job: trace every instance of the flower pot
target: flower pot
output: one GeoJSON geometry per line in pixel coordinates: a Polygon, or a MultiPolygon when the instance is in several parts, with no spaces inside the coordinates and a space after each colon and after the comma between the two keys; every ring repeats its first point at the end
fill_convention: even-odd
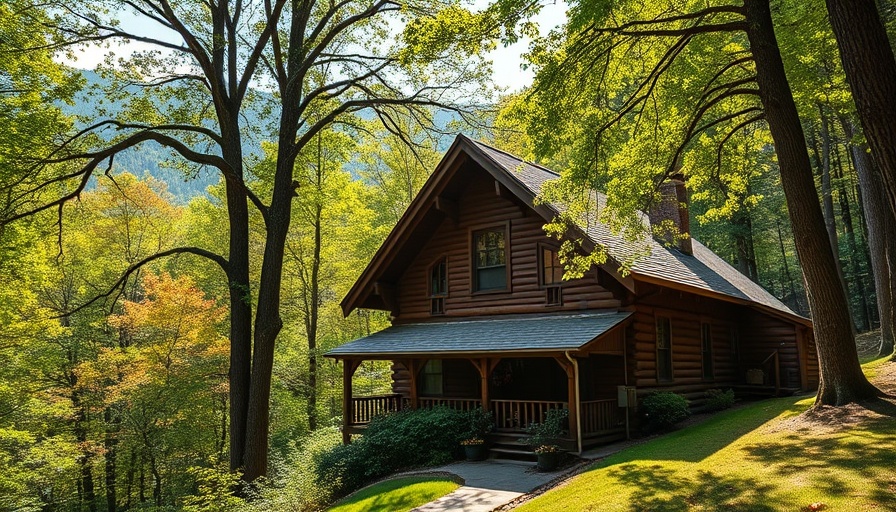
{"type": "Polygon", "coordinates": [[[472,445],[465,445],[464,449],[466,460],[471,461],[481,461],[486,459],[488,455],[488,450],[485,444],[476,444],[472,445]]]}
{"type": "Polygon", "coordinates": [[[541,471],[553,471],[558,467],[563,455],[563,452],[556,451],[558,452],[550,452],[537,454],[537,468],[541,471]]]}

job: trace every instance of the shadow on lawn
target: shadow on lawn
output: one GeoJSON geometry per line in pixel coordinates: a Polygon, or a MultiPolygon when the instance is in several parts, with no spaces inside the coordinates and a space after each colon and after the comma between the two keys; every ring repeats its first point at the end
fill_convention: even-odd
{"type": "Polygon", "coordinates": [[[700,471],[691,477],[683,476],[678,472],[667,469],[659,465],[649,467],[627,464],[610,471],[609,475],[635,490],[630,499],[629,508],[632,512],[650,511],[683,512],[698,506],[708,510],[718,510],[752,512],[764,512],[776,510],[767,504],[772,501],[769,496],[774,487],[752,478],[739,478],[719,475],[706,471],[700,471]]]}
{"type": "Polygon", "coordinates": [[[746,434],[758,428],[770,420],[786,412],[797,414],[805,410],[804,406],[796,405],[805,397],[790,397],[779,399],[767,400],[759,404],[753,404],[746,408],[721,413],[716,417],[708,419],[705,423],[693,426],[689,426],[660,438],[658,442],[663,443],[661,450],[651,449],[650,456],[645,456],[636,448],[628,452],[632,456],[626,457],[629,461],[649,458],[653,460],[674,460],[688,462],[698,462],[716,453],[746,434]]]}
{"type": "Polygon", "coordinates": [[[767,466],[783,477],[802,473],[813,479],[813,485],[831,495],[847,496],[851,493],[858,492],[889,510],[896,510],[896,474],[892,471],[896,463],[896,417],[883,417],[864,421],[862,430],[834,433],[824,436],[811,436],[794,433],[777,442],[758,443],[744,448],[748,457],[767,466]],[[855,475],[854,480],[865,481],[862,485],[849,484],[836,475],[855,475]]]}

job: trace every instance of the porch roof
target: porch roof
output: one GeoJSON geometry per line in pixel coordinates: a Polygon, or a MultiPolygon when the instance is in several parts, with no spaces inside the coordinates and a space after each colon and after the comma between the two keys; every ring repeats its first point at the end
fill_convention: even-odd
{"type": "Polygon", "coordinates": [[[528,316],[397,325],[340,346],[326,353],[327,357],[344,358],[359,356],[458,354],[551,352],[578,350],[608,331],[619,325],[630,316],[631,312],[600,313],[528,316]]]}

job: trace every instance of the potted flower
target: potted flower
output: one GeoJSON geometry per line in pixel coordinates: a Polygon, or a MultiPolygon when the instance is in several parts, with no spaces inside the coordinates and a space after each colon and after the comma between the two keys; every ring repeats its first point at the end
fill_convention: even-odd
{"type": "Polygon", "coordinates": [[[466,460],[471,461],[481,461],[487,459],[488,451],[484,439],[473,437],[460,441],[464,449],[466,460]]]}
{"type": "Polygon", "coordinates": [[[465,454],[467,460],[474,461],[486,460],[488,453],[488,449],[485,441],[485,437],[494,427],[493,413],[484,411],[481,407],[468,412],[469,430],[466,439],[461,441],[465,454]]]}
{"type": "Polygon", "coordinates": [[[563,453],[559,445],[560,440],[566,435],[567,431],[565,427],[568,417],[568,409],[553,409],[546,412],[544,422],[529,425],[526,430],[530,437],[526,441],[529,445],[534,446],[534,452],[538,459],[537,466],[540,471],[551,471],[556,469],[563,457],[563,453]]]}

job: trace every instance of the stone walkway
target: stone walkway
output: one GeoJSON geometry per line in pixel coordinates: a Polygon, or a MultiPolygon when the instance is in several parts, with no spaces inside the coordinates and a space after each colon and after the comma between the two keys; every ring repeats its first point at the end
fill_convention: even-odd
{"type": "MultiPolygon", "coordinates": [[[[439,499],[414,509],[418,512],[489,512],[503,506],[577,468],[571,467],[552,472],[537,472],[534,463],[491,459],[480,462],[459,462],[431,469],[433,472],[450,473],[458,476],[464,481],[464,485],[439,499]]],[[[582,453],[580,457],[586,460],[597,460],[613,454],[636,443],[628,441],[615,443],[582,453]]]]}
{"type": "Polygon", "coordinates": [[[564,471],[546,472],[536,472],[534,463],[529,462],[525,463],[510,461],[487,460],[480,462],[460,462],[436,468],[432,471],[453,473],[463,479],[464,484],[453,492],[414,510],[421,512],[461,511],[466,512],[488,512],[510,502],[528,492],[547,483],[561,475],[564,471]]]}

